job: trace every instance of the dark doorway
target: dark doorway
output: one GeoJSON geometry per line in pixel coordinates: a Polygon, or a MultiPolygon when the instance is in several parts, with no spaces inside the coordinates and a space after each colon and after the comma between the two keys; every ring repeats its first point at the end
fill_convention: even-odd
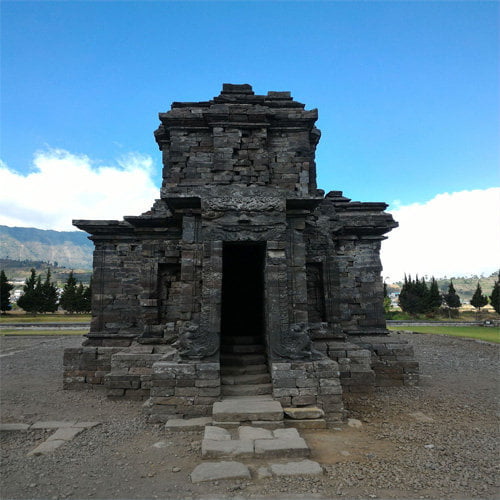
{"type": "Polygon", "coordinates": [[[271,379],[267,367],[267,361],[264,337],[264,277],[265,243],[225,243],[223,247],[223,265],[221,327],[221,391],[223,396],[244,396],[269,395],[272,391],[271,379]]]}
{"type": "Polygon", "coordinates": [[[221,313],[221,337],[245,336],[249,335],[262,337],[264,328],[264,267],[265,243],[241,243],[224,243],[223,252],[222,308],[221,313]]]}

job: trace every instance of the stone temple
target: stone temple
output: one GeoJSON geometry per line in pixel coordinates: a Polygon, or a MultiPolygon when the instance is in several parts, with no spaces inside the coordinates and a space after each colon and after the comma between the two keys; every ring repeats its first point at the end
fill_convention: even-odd
{"type": "Polygon", "coordinates": [[[214,403],[228,396],[267,395],[287,407],[319,406],[331,422],[343,418],[343,394],[371,391],[374,387],[413,384],[418,381],[418,364],[413,360],[412,349],[406,343],[388,339],[384,316],[380,248],[384,235],[397,225],[383,203],[352,201],[337,190],[326,194],[316,186],[315,150],[321,135],[315,124],[319,113],[292,99],[289,92],[269,92],[265,95],[255,95],[250,85],[224,84],[220,95],[206,102],[174,102],[169,112],[159,114],[161,123],[154,136],[163,156],[163,178],[160,196],[147,213],[118,220],[75,220],[74,225],[90,234],[95,245],[91,328],[83,347],[66,350],[64,358],[64,388],[103,387],[109,397],[146,399],[145,410],[152,421],[162,422],[172,415],[210,415],[214,403]]]}

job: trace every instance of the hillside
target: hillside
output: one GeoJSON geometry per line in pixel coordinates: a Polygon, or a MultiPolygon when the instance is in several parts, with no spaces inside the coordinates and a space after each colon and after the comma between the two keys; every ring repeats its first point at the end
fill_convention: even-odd
{"type": "Polygon", "coordinates": [[[32,228],[0,226],[0,259],[6,259],[18,261],[41,261],[63,267],[88,270],[92,268],[92,255],[94,244],[87,238],[88,234],[81,231],[64,231],[44,230],[32,228]]]}

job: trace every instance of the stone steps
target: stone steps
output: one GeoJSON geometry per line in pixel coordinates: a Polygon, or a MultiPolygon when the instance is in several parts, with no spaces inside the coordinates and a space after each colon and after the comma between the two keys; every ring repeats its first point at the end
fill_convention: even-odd
{"type": "Polygon", "coordinates": [[[230,366],[226,365],[222,365],[220,371],[222,376],[226,376],[258,374],[268,374],[267,366],[264,364],[255,364],[253,365],[242,366],[240,365],[232,365],[230,366]]]}
{"type": "Polygon", "coordinates": [[[275,401],[269,396],[253,396],[248,397],[227,397],[221,401],[213,404],[213,409],[212,414],[214,422],[231,422],[264,421],[278,421],[282,422],[284,417],[282,405],[277,401],[275,401]]]}
{"type": "Polygon", "coordinates": [[[260,384],[267,384],[271,382],[271,378],[267,371],[262,372],[253,374],[241,374],[221,375],[221,383],[224,385],[237,385],[260,384]]]}
{"type": "Polygon", "coordinates": [[[223,365],[243,366],[264,364],[266,363],[266,356],[263,354],[230,354],[222,353],[220,358],[222,366],[223,365]]]}
{"type": "Polygon", "coordinates": [[[272,393],[272,383],[262,384],[257,384],[252,384],[225,385],[221,385],[221,391],[223,396],[245,396],[264,395],[272,393]]]}
{"type": "Polygon", "coordinates": [[[307,444],[296,429],[282,429],[270,430],[262,428],[246,426],[239,426],[234,436],[229,430],[215,426],[206,426],[202,445],[202,455],[203,459],[224,458],[306,458],[310,456],[310,450],[307,444]]]}

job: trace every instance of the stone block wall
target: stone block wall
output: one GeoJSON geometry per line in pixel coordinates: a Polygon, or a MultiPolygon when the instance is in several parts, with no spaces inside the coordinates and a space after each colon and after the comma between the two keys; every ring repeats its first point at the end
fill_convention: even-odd
{"type": "Polygon", "coordinates": [[[141,400],[146,399],[150,396],[152,365],[161,359],[166,355],[162,352],[156,352],[164,346],[139,346],[135,345],[132,349],[113,354],[111,360],[111,372],[107,374],[104,379],[104,383],[107,390],[107,397],[115,399],[136,399],[141,400]]]}
{"type": "Polygon", "coordinates": [[[271,363],[271,372],[273,387],[273,398],[286,407],[295,407],[311,405],[315,405],[322,408],[326,414],[326,418],[332,421],[341,421],[343,414],[342,389],[340,380],[339,365],[334,361],[328,359],[319,361],[275,362],[271,363]]]}
{"type": "Polygon", "coordinates": [[[315,150],[320,134],[314,126],[317,116],[317,110],[304,110],[304,104],[294,101],[288,92],[270,92],[266,95],[255,95],[250,85],[238,85],[224,84],[221,94],[212,100],[193,103],[174,102],[170,111],[159,115],[162,123],[154,135],[162,152],[164,168],[162,194],[172,189],[193,188],[209,184],[229,184],[236,185],[271,186],[305,195],[316,189],[315,150]]]}
{"type": "Polygon", "coordinates": [[[145,412],[150,422],[165,422],[170,416],[199,416],[210,415],[213,403],[219,400],[221,392],[220,373],[220,364],[216,362],[197,362],[181,363],[166,361],[160,361],[153,364],[153,369],[151,377],[151,396],[145,407],[145,412]]]}
{"type": "Polygon", "coordinates": [[[355,341],[362,349],[368,349],[371,353],[371,360],[372,367],[375,373],[375,387],[410,386],[418,385],[419,381],[419,363],[415,360],[413,347],[403,340],[385,338],[381,337],[360,337],[355,341]]]}
{"type": "Polygon", "coordinates": [[[367,393],[372,392],[375,385],[375,374],[372,367],[372,358],[370,350],[361,348],[358,346],[349,342],[329,341],[323,342],[315,342],[315,347],[324,352],[339,364],[340,377],[343,393],[367,393]]]}
{"type": "Polygon", "coordinates": [[[121,347],[81,347],[77,348],[68,348],[64,350],[63,365],[63,389],[88,389],[103,388],[105,375],[111,371],[111,361],[112,355],[120,351],[121,347]]]}

